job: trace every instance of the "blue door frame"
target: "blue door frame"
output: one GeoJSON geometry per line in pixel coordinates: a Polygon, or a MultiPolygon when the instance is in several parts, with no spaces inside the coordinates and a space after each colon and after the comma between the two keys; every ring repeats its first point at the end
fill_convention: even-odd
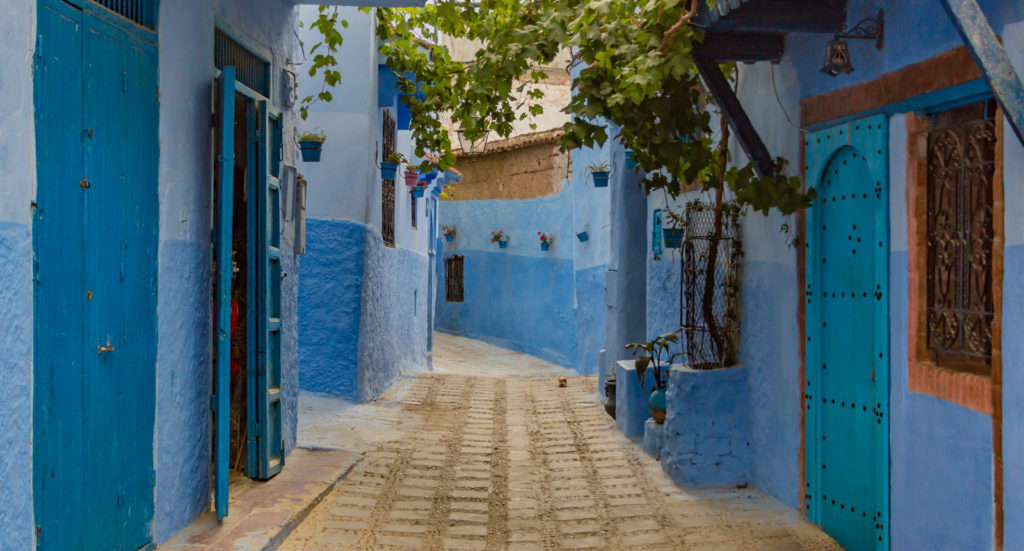
{"type": "Polygon", "coordinates": [[[154,501],[153,440],[155,416],[156,313],[158,221],[157,161],[158,157],[157,52],[156,33],[131,23],[95,3],[41,0],[38,5],[38,35],[34,63],[34,80],[38,182],[33,218],[34,286],[33,496],[37,549],[141,548],[150,544],[154,501]]]}
{"type": "Polygon", "coordinates": [[[813,206],[807,212],[806,300],[805,443],[806,510],[808,518],[852,551],[889,549],[889,374],[888,271],[888,118],[882,114],[806,134],[807,186],[818,193],[813,206]]]}

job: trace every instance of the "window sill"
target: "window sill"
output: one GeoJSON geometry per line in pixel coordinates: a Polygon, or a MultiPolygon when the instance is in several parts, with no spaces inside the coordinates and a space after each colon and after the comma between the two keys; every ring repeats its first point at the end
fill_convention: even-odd
{"type": "Polygon", "coordinates": [[[990,415],[993,413],[992,386],[991,377],[939,367],[930,362],[923,362],[911,360],[908,363],[908,388],[910,392],[930,395],[978,412],[990,415]]]}

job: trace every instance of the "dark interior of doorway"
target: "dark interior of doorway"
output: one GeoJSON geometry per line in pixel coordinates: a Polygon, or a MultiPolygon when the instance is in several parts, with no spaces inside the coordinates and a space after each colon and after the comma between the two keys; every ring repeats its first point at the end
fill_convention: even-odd
{"type": "Polygon", "coordinates": [[[232,242],[232,288],[231,322],[230,435],[230,466],[234,471],[245,472],[248,435],[247,430],[247,401],[248,323],[248,260],[247,256],[248,228],[247,186],[249,174],[249,162],[252,158],[249,150],[253,143],[249,138],[249,121],[252,101],[242,94],[236,94],[235,109],[232,242]]]}

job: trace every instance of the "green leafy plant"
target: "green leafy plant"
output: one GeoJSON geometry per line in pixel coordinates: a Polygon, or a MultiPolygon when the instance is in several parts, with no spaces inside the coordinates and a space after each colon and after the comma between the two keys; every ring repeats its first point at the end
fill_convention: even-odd
{"type": "Polygon", "coordinates": [[[441,228],[443,232],[443,235],[448,236],[454,236],[456,232],[456,228],[457,227],[453,226],[442,225],[441,228]]]}
{"type": "Polygon", "coordinates": [[[299,142],[314,142],[323,143],[326,139],[326,133],[317,127],[312,130],[306,130],[301,133],[298,139],[299,142]]]}
{"type": "Polygon", "coordinates": [[[645,375],[650,371],[656,380],[652,390],[666,387],[663,375],[667,373],[673,361],[680,353],[669,354],[670,346],[679,342],[678,333],[673,332],[663,334],[652,340],[645,343],[631,343],[626,345],[626,350],[632,350],[635,358],[634,367],[642,389],[645,375]]]}
{"type": "Polygon", "coordinates": [[[600,162],[602,163],[587,165],[586,169],[592,172],[609,172],[609,164],[606,162],[600,162]]]}
{"type": "Polygon", "coordinates": [[[547,243],[549,244],[553,242],[553,236],[550,236],[542,232],[538,232],[538,235],[541,243],[547,243]]]}
{"type": "Polygon", "coordinates": [[[508,239],[504,235],[502,229],[495,232],[491,232],[491,242],[498,242],[505,241],[508,239]]]}
{"type": "Polygon", "coordinates": [[[384,162],[392,163],[398,165],[403,164],[407,164],[407,160],[404,155],[396,151],[389,154],[384,158],[384,162]]]}

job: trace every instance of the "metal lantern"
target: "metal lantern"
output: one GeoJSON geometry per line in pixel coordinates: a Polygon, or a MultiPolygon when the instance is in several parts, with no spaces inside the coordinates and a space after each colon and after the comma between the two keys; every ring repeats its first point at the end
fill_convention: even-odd
{"type": "Polygon", "coordinates": [[[830,40],[826,50],[825,61],[822,71],[831,76],[837,76],[841,74],[848,74],[854,70],[850,58],[850,53],[848,44],[845,40],[839,39],[830,40]]]}
{"type": "Polygon", "coordinates": [[[833,40],[829,41],[826,49],[825,60],[822,72],[834,77],[843,74],[847,74],[853,71],[849,47],[845,39],[865,39],[874,40],[876,49],[880,51],[884,48],[884,23],[885,15],[884,10],[879,10],[876,17],[862,19],[852,29],[835,34],[833,40]]]}
{"type": "Polygon", "coordinates": [[[485,149],[487,140],[487,132],[485,131],[482,137],[475,140],[469,140],[465,135],[465,130],[461,123],[456,132],[457,133],[461,148],[463,152],[468,155],[474,155],[483,153],[485,149]]]}

